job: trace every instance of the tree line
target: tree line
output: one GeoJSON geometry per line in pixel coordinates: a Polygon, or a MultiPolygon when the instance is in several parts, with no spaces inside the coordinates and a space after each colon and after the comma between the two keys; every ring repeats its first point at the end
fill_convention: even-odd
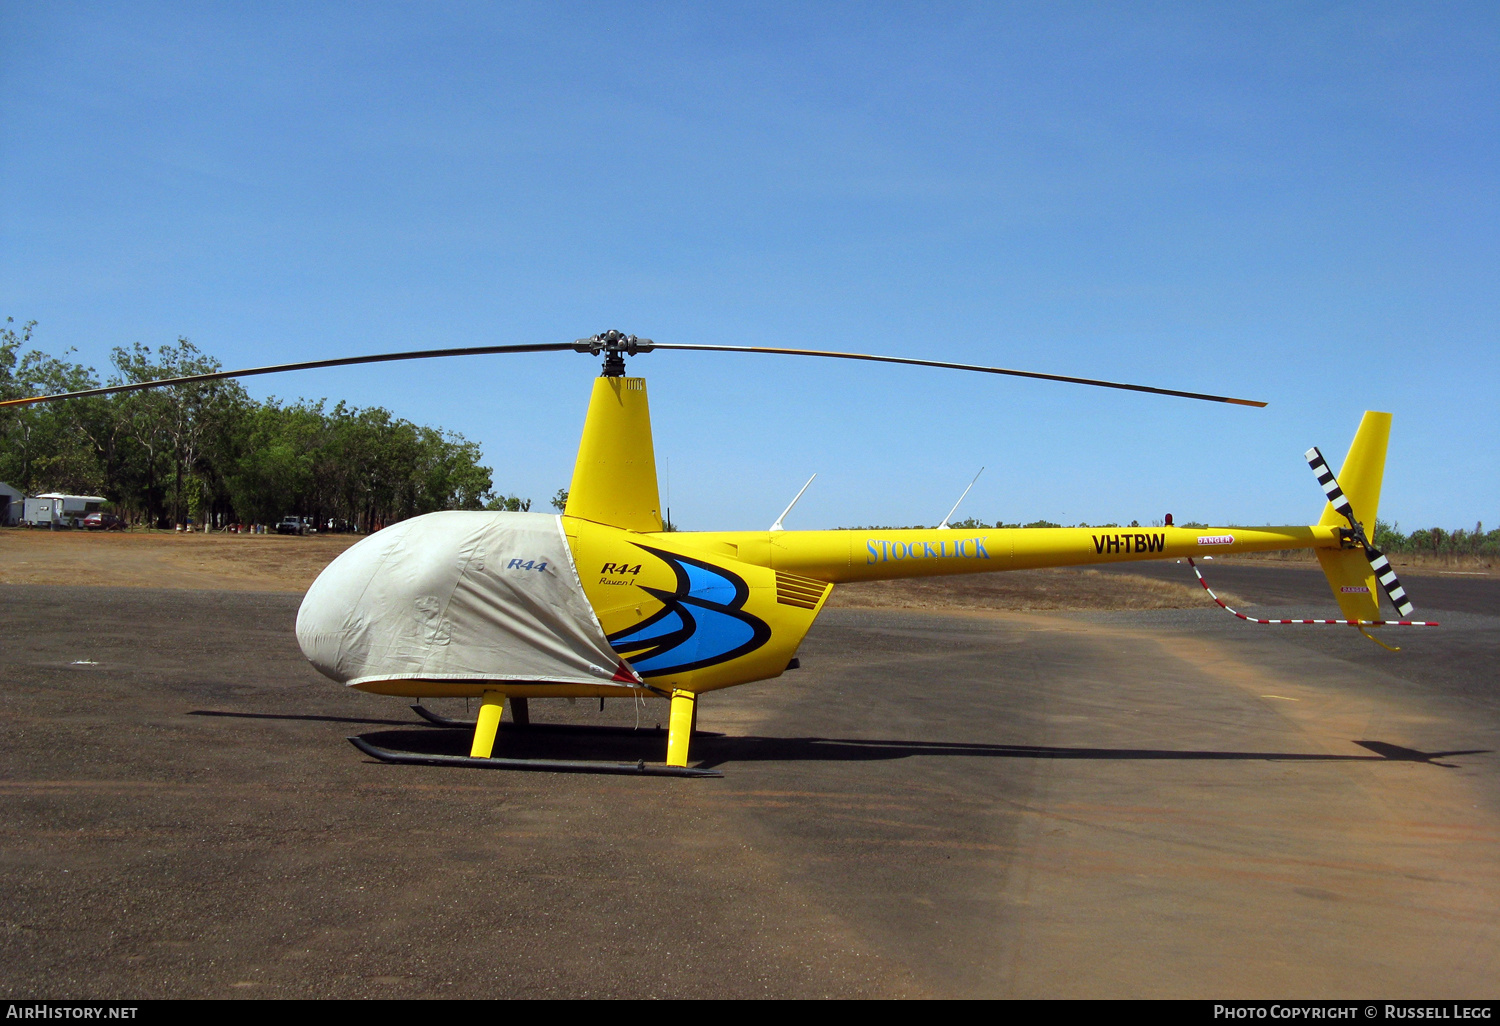
{"type": "Polygon", "coordinates": [[[1416,530],[1404,535],[1397,524],[1390,524],[1377,520],[1373,541],[1376,548],[1386,553],[1425,554],[1436,556],[1467,556],[1500,557],[1500,529],[1485,531],[1482,522],[1476,523],[1472,531],[1461,528],[1445,529],[1437,527],[1416,530]]]}
{"type": "MultiPolygon", "coordinates": [[[[194,521],[200,524],[273,523],[286,514],[307,517],[319,525],[332,521],[367,531],[413,516],[446,509],[530,510],[531,500],[496,493],[478,444],[455,432],[413,424],[380,407],[360,408],[341,403],[252,399],[236,381],[228,380],[0,409],[0,479],[31,495],[51,491],[105,496],[128,521],[162,527],[194,521]]],[[[100,387],[96,371],[33,347],[34,320],[17,330],[9,317],[0,332],[0,400],[100,387]]],[[[140,343],[112,350],[110,385],[215,372],[222,366],[183,337],[154,351],[140,343]]]]}

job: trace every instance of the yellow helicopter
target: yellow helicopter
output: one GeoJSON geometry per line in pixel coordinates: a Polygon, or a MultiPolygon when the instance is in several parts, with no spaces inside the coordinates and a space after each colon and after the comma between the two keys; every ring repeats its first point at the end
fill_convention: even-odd
{"type": "Polygon", "coordinates": [[[415,708],[435,724],[474,727],[469,757],[393,752],[351,737],[361,751],[387,762],[717,777],[720,771],[688,765],[700,694],[778,676],[795,665],[799,646],[837,583],[1054,567],[1304,548],[1315,550],[1343,616],[1330,620],[1250,620],[1266,623],[1427,626],[1424,622],[1380,619],[1380,588],[1404,618],[1413,610],[1388,560],[1371,545],[1390,425],[1389,413],[1366,412],[1339,475],[1332,474],[1315,448],[1306,456],[1328,499],[1320,521],[1308,526],[1205,528],[1091,528],[935,529],[790,531],[777,522],[763,531],[685,532],[664,531],[645,379],[625,374],[625,359],[658,349],[772,354],[872,361],[1031,378],[1258,407],[1263,402],[1108,381],[910,358],[771,347],[663,344],[611,330],[576,342],[414,351],[227,371],[2,402],[16,405],[296,370],[440,357],[574,350],[605,358],[595,381],[563,514],[446,511],[405,520],[359,541],[326,567],[304,597],[297,619],[298,642],[313,666],[333,680],[367,692],[418,698],[463,697],[481,700],[477,721],[467,725],[415,708]],[[517,724],[529,722],[529,697],[617,697],[645,694],[671,700],[665,764],[495,758],[493,745],[507,703],[517,724]]]}

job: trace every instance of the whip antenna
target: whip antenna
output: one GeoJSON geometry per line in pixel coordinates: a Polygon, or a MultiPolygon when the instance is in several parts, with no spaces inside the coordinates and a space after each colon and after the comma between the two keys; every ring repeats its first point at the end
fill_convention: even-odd
{"type": "Polygon", "coordinates": [[[982,466],[968,485],[940,524],[939,529],[949,529],[949,521],[980,476],[985,468],[982,466]]]}
{"type": "Polygon", "coordinates": [[[771,526],[769,530],[775,532],[784,530],[783,523],[784,518],[792,509],[795,506],[817,475],[815,472],[801,488],[791,502],[771,526]]]}

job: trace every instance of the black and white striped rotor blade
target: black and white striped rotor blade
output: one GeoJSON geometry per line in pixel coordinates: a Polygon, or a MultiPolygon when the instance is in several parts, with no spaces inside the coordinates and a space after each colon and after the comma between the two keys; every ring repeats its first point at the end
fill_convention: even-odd
{"type": "Polygon", "coordinates": [[[1411,616],[1414,608],[1387,557],[1373,546],[1365,544],[1365,552],[1380,584],[1387,594],[1400,616],[1404,618],[1411,616]]]}
{"type": "Polygon", "coordinates": [[[1313,471],[1329,502],[1335,510],[1346,518],[1352,526],[1358,526],[1352,507],[1332,472],[1316,446],[1305,452],[1305,458],[1313,471]]]}
{"type": "Polygon", "coordinates": [[[1401,616],[1409,618],[1414,608],[1398,578],[1385,555],[1373,547],[1355,516],[1352,507],[1335,477],[1316,446],[1306,451],[1305,456],[1328,500],[1335,510],[1347,519],[1355,531],[1355,537],[1359,540],[1380,584],[1401,616]]]}

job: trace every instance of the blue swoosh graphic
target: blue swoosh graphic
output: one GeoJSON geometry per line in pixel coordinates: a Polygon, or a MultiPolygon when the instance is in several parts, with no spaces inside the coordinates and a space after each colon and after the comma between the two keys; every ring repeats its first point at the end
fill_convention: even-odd
{"type": "Polygon", "coordinates": [[[674,608],[668,610],[669,615],[658,619],[654,618],[623,634],[616,634],[609,638],[612,645],[618,649],[622,647],[635,647],[661,638],[667,635],[684,630],[685,624],[678,610],[674,608]]]}
{"type": "Polygon", "coordinates": [[[710,569],[704,566],[688,562],[684,567],[690,582],[689,595],[701,604],[737,608],[743,601],[736,603],[739,589],[743,587],[743,581],[738,578],[729,579],[720,568],[710,569]]]}
{"type": "Polygon", "coordinates": [[[744,579],[723,568],[692,558],[636,545],[672,566],[677,579],[674,591],[641,587],[664,605],[662,609],[646,621],[607,637],[612,646],[629,660],[631,666],[643,676],[659,676],[697,669],[731,660],[761,647],[772,635],[767,623],[741,609],[750,594],[744,579]]]}

